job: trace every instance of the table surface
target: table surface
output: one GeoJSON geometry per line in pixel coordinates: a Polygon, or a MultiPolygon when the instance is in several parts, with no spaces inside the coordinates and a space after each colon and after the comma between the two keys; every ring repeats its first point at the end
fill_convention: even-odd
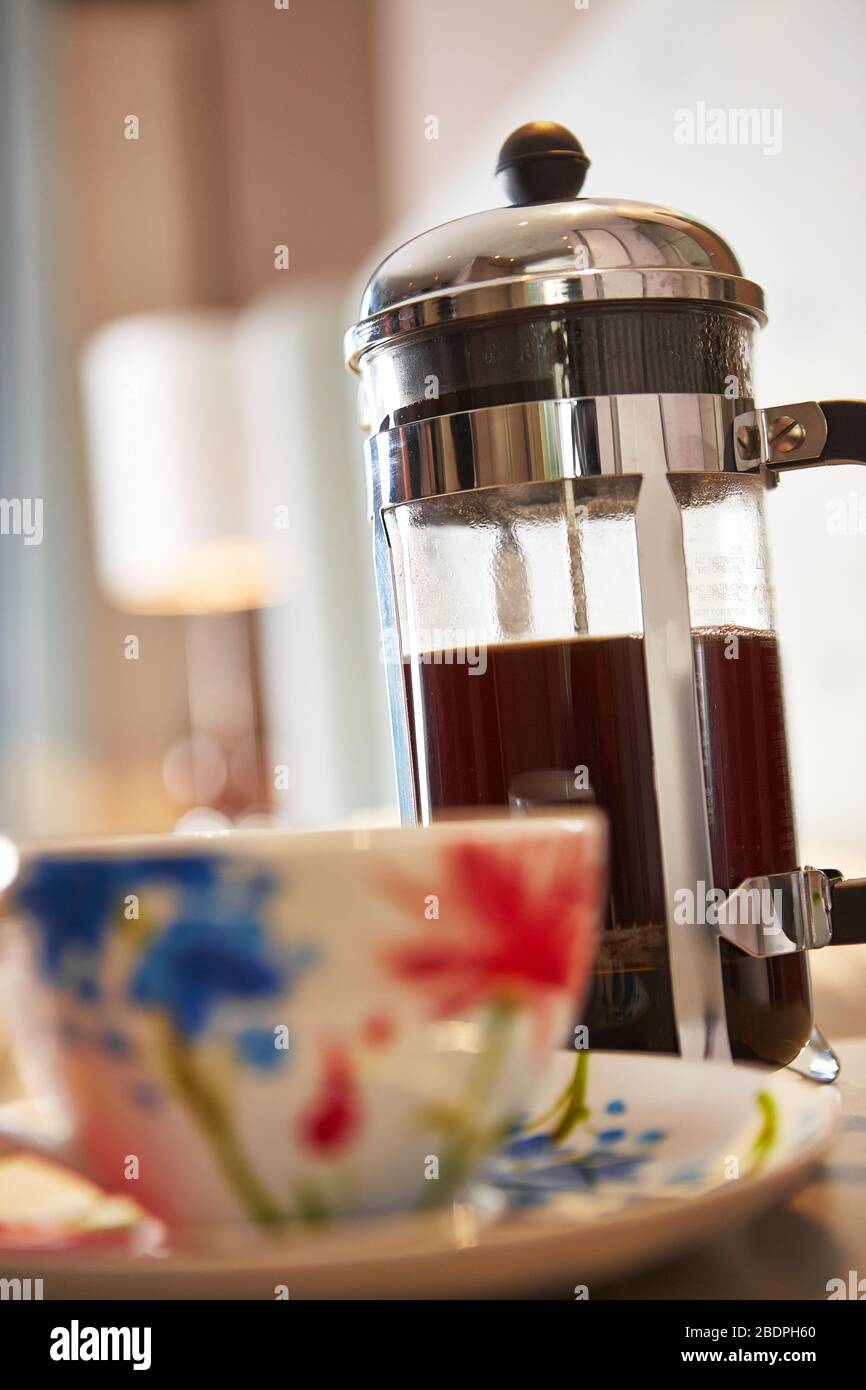
{"type": "Polygon", "coordinates": [[[811,1181],[783,1206],[723,1235],[665,1267],[591,1291],[593,1298],[758,1300],[763,1299],[827,1299],[827,1281],[835,1277],[848,1281],[850,1270],[866,1281],[866,1037],[832,1039],[843,1066],[836,1084],[842,1096],[841,1131],[828,1156],[811,1181]]]}

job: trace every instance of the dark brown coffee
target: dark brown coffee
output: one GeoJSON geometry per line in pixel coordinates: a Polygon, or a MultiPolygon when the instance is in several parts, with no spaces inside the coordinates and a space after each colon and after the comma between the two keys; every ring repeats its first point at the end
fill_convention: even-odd
{"type": "Polygon", "coordinates": [[[413,666],[405,665],[418,817],[429,820],[447,808],[547,804],[586,798],[603,807],[611,820],[611,912],[585,1017],[595,1046],[676,1051],[677,1043],[666,947],[664,892],[654,787],[647,689],[642,638],[626,637],[494,646],[487,649],[484,674],[460,662],[460,653],[427,653],[413,666]]]}
{"type": "MultiPolygon", "coordinates": [[[[695,638],[694,651],[715,883],[728,891],[750,876],[793,869],[798,863],[778,645],[775,636],[724,630],[695,638]]],[[[804,952],[762,961],[750,958],[725,941],[721,945],[728,1025],[734,1057],[783,1065],[793,1060],[810,1035],[813,1019],[808,967],[804,952]]]]}
{"type": "MultiPolygon", "coordinates": [[[[485,651],[486,667],[468,665],[457,652],[431,652],[404,667],[418,819],[429,820],[456,808],[536,805],[591,800],[608,812],[611,834],[611,906],[586,1017],[594,1047],[677,1051],[677,1042],[666,945],[665,906],[643,642],[638,636],[492,646],[485,651]]],[[[731,633],[697,637],[695,651],[716,883],[727,890],[749,874],[794,868],[796,856],[777,652],[773,637],[739,633],[736,659],[729,659],[731,633]]],[[[778,1064],[790,1060],[808,1036],[811,1016],[807,970],[800,955],[758,962],[723,944],[724,978],[729,1029],[735,1055],[778,1064]]]]}

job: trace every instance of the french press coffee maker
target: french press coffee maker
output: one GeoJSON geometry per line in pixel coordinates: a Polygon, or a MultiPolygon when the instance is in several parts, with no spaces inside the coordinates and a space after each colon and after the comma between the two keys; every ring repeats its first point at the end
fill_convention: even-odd
{"type": "Polygon", "coordinates": [[[361,376],[370,516],[401,814],[411,824],[463,809],[595,802],[608,813],[611,835],[611,902],[587,1017],[592,1045],[800,1065],[818,1079],[832,1079],[838,1064],[813,1024],[807,951],[838,941],[866,940],[866,883],[800,865],[797,852],[764,513],[764,494],[785,469],[866,459],[866,404],[814,402],[757,410],[750,385],[753,339],[766,320],[763,295],[715,231],[658,205],[578,197],[589,161],[572,133],[539,121],[511,134],[497,163],[511,205],[459,219],[417,237],[382,262],[365,290],[360,321],[346,334],[347,361],[361,376]]]}

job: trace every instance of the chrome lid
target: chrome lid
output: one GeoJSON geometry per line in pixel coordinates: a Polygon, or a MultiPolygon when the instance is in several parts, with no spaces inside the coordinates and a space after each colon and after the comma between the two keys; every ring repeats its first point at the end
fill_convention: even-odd
{"type": "Polygon", "coordinates": [[[761,324],[766,322],[762,289],[744,277],[734,253],[718,233],[686,214],[651,204],[615,199],[577,198],[588,162],[576,139],[561,127],[542,122],[515,131],[503,147],[497,168],[516,204],[463,217],[425,232],[391,253],[374,272],[363,294],[360,320],[345,336],[347,363],[356,370],[364,353],[404,335],[458,321],[523,309],[569,304],[670,299],[710,303],[744,312],[761,324]]]}

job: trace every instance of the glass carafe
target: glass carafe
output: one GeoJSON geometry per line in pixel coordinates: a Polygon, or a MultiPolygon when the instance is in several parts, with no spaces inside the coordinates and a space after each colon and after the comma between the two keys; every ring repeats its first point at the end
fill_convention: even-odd
{"type": "MultiPolygon", "coordinates": [[[[611,901],[587,1019],[594,1046],[678,1050],[666,940],[666,901],[660,844],[635,519],[641,477],[611,476],[490,487],[406,503],[384,510],[397,602],[397,628],[391,654],[403,671],[414,805],[422,823],[469,808],[509,806],[515,810],[590,800],[608,812],[611,830],[611,901]]],[[[751,875],[793,869],[797,860],[760,482],[755,476],[672,474],[670,482],[682,514],[693,640],[695,685],[703,748],[714,886],[730,892],[751,875]]],[[[812,1030],[808,974],[802,954],[757,961],[725,941],[721,944],[728,1028],[734,1056],[781,1064],[795,1056],[812,1030]]]]}

